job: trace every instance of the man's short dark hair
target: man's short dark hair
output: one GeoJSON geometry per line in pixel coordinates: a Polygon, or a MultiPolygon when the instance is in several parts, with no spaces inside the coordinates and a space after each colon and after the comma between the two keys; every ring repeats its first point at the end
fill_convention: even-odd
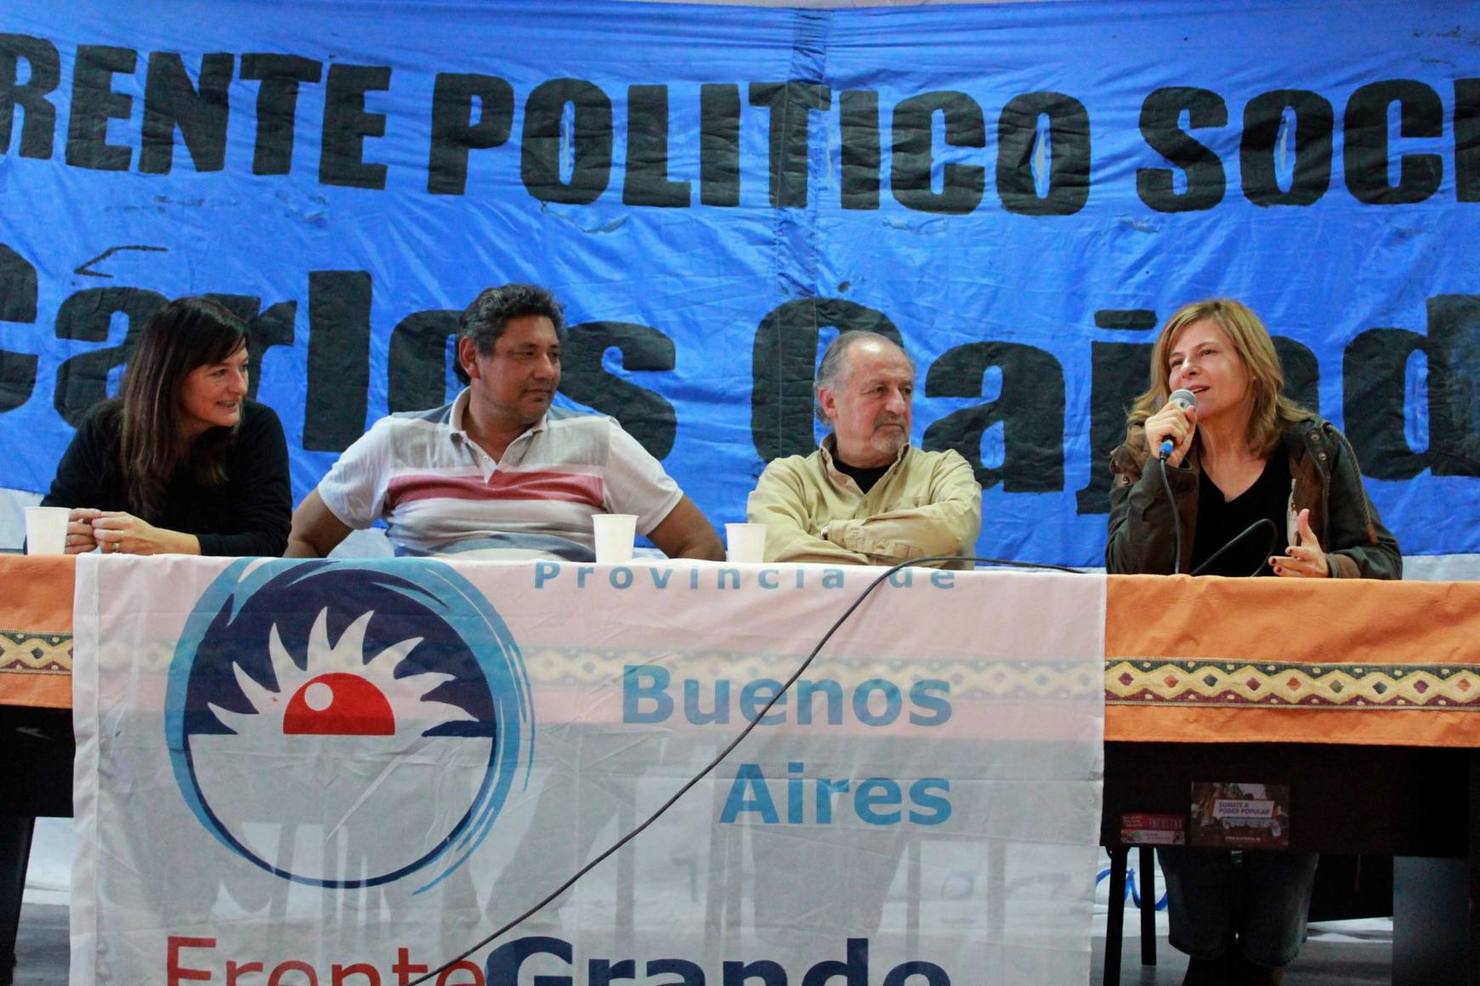
{"type": "MultiPolygon", "coordinates": [[[[548,290],[534,285],[514,283],[485,289],[465,308],[459,318],[459,338],[473,339],[479,353],[484,356],[492,355],[497,339],[505,332],[510,320],[530,316],[542,316],[551,320],[558,337],[563,339],[564,319],[562,306],[548,290]]],[[[469,382],[460,364],[456,368],[458,378],[465,384],[469,382]]]]}
{"type": "Polygon", "coordinates": [[[552,322],[558,335],[564,331],[563,307],[547,289],[527,284],[508,284],[483,290],[465,309],[459,319],[460,337],[474,339],[481,354],[489,355],[511,319],[530,316],[544,316],[552,322]]]}

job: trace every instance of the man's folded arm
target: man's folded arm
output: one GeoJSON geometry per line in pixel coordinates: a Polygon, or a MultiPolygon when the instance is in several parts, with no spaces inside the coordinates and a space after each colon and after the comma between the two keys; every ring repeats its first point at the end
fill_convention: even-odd
{"type": "Polygon", "coordinates": [[[827,539],[847,549],[889,564],[921,557],[947,555],[967,555],[974,552],[981,521],[981,491],[970,465],[958,454],[952,451],[929,486],[932,503],[888,511],[870,517],[830,522],[827,529],[827,539]]]}
{"type": "Polygon", "coordinates": [[[870,564],[868,557],[835,544],[808,529],[805,514],[802,508],[803,496],[784,465],[778,461],[768,466],[748,500],[747,518],[749,522],[766,524],[767,532],[765,559],[771,562],[798,562],[852,564],[870,564]]]}

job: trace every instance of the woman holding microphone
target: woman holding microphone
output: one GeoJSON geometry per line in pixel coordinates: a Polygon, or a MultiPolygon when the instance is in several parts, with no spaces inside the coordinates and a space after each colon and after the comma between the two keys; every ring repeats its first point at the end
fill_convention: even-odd
{"type": "MultiPolygon", "coordinates": [[[[1166,321],[1153,347],[1149,389],[1136,400],[1128,416],[1126,441],[1111,454],[1112,488],[1105,564],[1109,573],[1200,574],[1294,578],[1400,578],[1401,559],[1396,541],[1381,523],[1364,490],[1354,452],[1339,430],[1283,396],[1283,373],[1270,335],[1252,310],[1229,298],[1186,304],[1166,321]]],[[[1192,956],[1184,984],[1278,984],[1301,946],[1317,860],[1316,854],[1247,851],[1237,861],[1226,851],[1173,849],[1158,851],[1168,885],[1171,944],[1192,956]]]]}

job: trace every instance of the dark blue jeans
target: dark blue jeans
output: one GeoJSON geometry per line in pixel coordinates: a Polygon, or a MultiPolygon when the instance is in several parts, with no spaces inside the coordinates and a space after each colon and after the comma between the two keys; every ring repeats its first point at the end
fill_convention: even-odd
{"type": "Polygon", "coordinates": [[[1192,956],[1205,959],[1219,959],[1236,945],[1246,959],[1265,967],[1283,967],[1295,958],[1305,937],[1306,922],[1319,855],[1311,853],[1284,853],[1244,850],[1236,860],[1231,850],[1158,848],[1158,857],[1167,885],[1171,945],[1192,956]]]}

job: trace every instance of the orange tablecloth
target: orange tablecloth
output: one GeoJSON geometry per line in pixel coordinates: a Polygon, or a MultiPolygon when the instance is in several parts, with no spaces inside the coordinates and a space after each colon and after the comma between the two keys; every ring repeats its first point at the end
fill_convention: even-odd
{"type": "Polygon", "coordinates": [[[0,704],[49,708],[71,708],[71,699],[74,557],[29,557],[13,555],[0,557],[0,704]]]}
{"type": "MultiPolygon", "coordinates": [[[[1107,741],[1235,742],[1312,742],[1353,744],[1480,747],[1480,583],[1444,583],[1111,576],[1108,581],[1105,684],[1107,741]]],[[[68,709],[71,703],[73,558],[0,557],[0,704],[68,709]]]]}
{"type": "Polygon", "coordinates": [[[1385,745],[1480,747],[1480,582],[1406,582],[1115,576],[1108,580],[1106,638],[1106,740],[1205,742],[1273,741],[1385,745]]]}

